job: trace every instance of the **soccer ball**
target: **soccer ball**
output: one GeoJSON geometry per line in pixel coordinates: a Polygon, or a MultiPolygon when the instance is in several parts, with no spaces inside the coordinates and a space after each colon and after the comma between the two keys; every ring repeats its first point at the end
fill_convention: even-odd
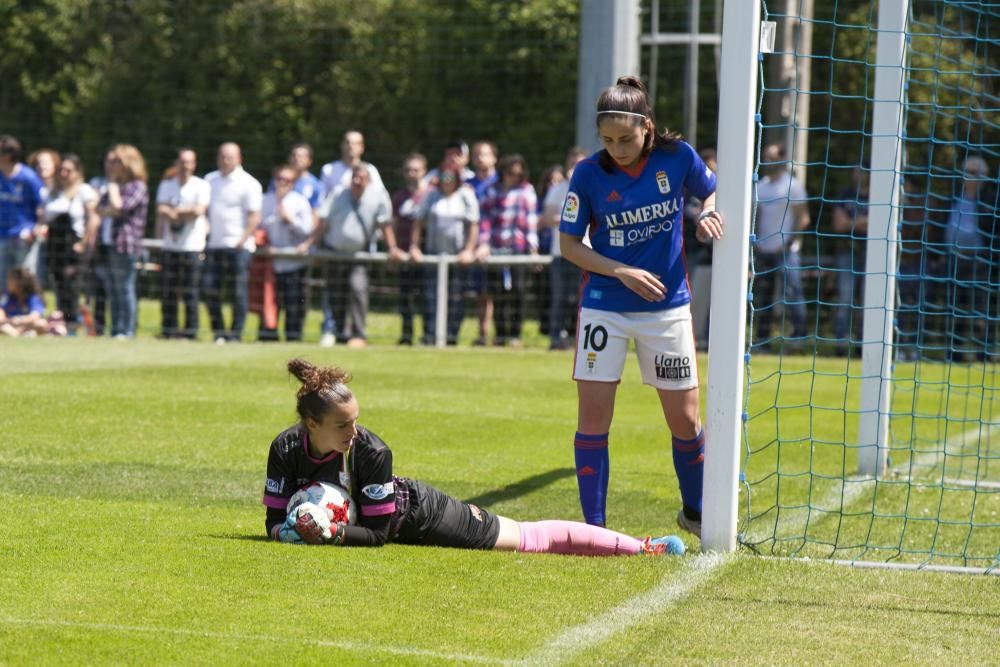
{"type": "Polygon", "coordinates": [[[342,523],[352,525],[356,524],[357,514],[356,506],[348,491],[340,486],[330,482],[316,481],[295,492],[289,500],[286,513],[291,514],[296,507],[306,502],[312,503],[327,510],[331,516],[331,524],[342,523]]]}

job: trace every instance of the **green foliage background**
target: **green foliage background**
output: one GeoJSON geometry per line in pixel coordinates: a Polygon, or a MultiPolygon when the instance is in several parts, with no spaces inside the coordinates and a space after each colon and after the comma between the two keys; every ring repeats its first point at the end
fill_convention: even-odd
{"type": "MultiPolygon", "coordinates": [[[[172,160],[176,146],[191,145],[201,153],[201,171],[212,169],[215,146],[228,139],[243,144],[247,169],[261,177],[286,155],[289,144],[303,139],[315,145],[318,164],[337,157],[340,135],[351,127],[365,132],[369,159],[379,166],[391,187],[400,181],[397,166],[406,153],[419,149],[436,161],[444,144],[453,139],[493,139],[505,151],[525,154],[535,178],[574,142],[580,8],[578,0],[171,0],[0,0],[0,131],[18,136],[29,150],[43,146],[80,153],[93,172],[106,145],[122,140],[141,147],[154,176],[172,160]]],[[[915,0],[912,6],[913,27],[907,159],[916,169],[953,171],[964,155],[964,143],[996,144],[996,123],[985,123],[982,112],[997,95],[995,77],[982,75],[997,63],[982,38],[991,36],[977,14],[939,0],[915,0]]],[[[869,143],[874,76],[876,1],[831,0],[815,5],[809,156],[810,180],[830,196],[848,183],[849,172],[869,143]]],[[[683,75],[686,46],[659,48],[656,112],[661,127],[683,128],[683,75]]],[[[718,100],[718,67],[711,46],[701,50],[698,148],[715,144],[718,100]]],[[[684,32],[688,19],[687,2],[660,3],[659,32],[684,32]]],[[[710,32],[716,27],[715,3],[701,2],[700,30],[710,32]]],[[[767,18],[782,23],[784,2],[766,1],[767,18]]],[[[651,1],[642,1],[642,32],[651,32],[651,1]]],[[[763,85],[767,95],[779,94],[781,85],[765,70],[763,85]]],[[[642,72],[649,72],[650,50],[642,50],[642,72]]]]}
{"type": "Polygon", "coordinates": [[[155,174],[169,163],[177,146],[190,144],[202,154],[201,169],[210,169],[215,147],[224,139],[242,143],[249,171],[265,175],[295,141],[313,142],[319,164],[338,155],[339,138],[346,129],[359,128],[366,134],[369,158],[393,179],[399,159],[410,150],[425,150],[433,161],[452,138],[493,139],[505,150],[523,152],[538,174],[542,164],[558,160],[574,139],[578,12],[574,0],[423,2],[419,0],[208,0],[33,0],[0,0],[0,79],[6,82],[0,95],[3,131],[19,136],[29,150],[45,145],[80,153],[94,170],[106,145],[119,141],[134,143],[144,152],[155,174]]]}

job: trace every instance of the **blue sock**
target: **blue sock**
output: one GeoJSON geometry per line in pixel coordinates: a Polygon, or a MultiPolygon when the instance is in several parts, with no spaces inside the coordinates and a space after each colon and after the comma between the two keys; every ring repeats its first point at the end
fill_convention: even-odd
{"type": "Polygon", "coordinates": [[[585,522],[592,525],[605,526],[606,499],[609,475],[608,433],[597,435],[589,435],[576,432],[574,445],[576,470],[581,506],[585,522]]]}
{"type": "Polygon", "coordinates": [[[704,429],[694,439],[684,440],[672,436],[673,463],[678,480],[685,512],[690,518],[699,520],[702,507],[704,456],[704,448],[705,440],[704,429]],[[697,516],[690,515],[697,512],[697,516]]]}

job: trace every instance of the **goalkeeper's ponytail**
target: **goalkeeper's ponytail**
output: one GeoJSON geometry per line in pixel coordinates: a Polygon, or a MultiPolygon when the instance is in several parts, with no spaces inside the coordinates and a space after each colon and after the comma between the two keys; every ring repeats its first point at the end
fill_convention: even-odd
{"type": "Polygon", "coordinates": [[[346,385],[352,378],[348,371],[334,367],[319,367],[301,358],[289,360],[287,370],[298,379],[302,384],[297,393],[297,412],[303,420],[310,418],[319,422],[333,406],[345,403],[354,397],[353,393],[346,385]]]}

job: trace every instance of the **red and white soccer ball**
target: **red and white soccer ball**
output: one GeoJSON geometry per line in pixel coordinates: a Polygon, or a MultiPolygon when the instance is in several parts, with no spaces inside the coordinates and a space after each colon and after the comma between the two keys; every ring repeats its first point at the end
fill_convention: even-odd
{"type": "Polygon", "coordinates": [[[357,512],[355,505],[348,491],[341,486],[328,482],[316,481],[295,492],[289,500],[286,513],[291,514],[295,508],[304,503],[309,502],[327,510],[332,524],[341,523],[352,525],[356,524],[357,512]]]}

